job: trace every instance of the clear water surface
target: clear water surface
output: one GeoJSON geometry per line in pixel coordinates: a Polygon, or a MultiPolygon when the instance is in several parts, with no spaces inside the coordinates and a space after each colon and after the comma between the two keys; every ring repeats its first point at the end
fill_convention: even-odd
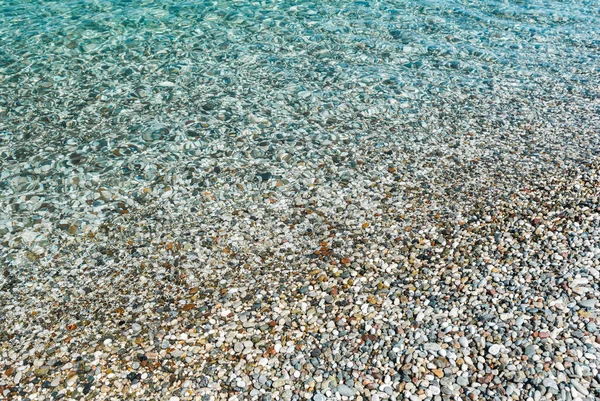
{"type": "MultiPolygon", "coordinates": [[[[19,243],[38,244],[42,253],[49,236],[58,231],[70,235],[91,230],[111,216],[123,214],[144,202],[138,195],[159,185],[209,185],[213,175],[230,166],[225,184],[257,185],[276,176],[292,182],[311,172],[298,170],[299,163],[314,160],[340,164],[339,173],[326,179],[342,180],[352,162],[344,150],[363,138],[371,138],[375,149],[399,145],[404,141],[437,143],[461,131],[483,139],[489,129],[504,128],[508,131],[538,126],[559,134],[553,139],[548,136],[548,149],[562,150],[578,134],[589,134],[584,146],[591,155],[597,150],[597,126],[600,66],[600,9],[598,1],[293,1],[5,1],[0,1],[0,233],[12,246],[19,243]]],[[[534,149],[524,155],[537,155],[534,149]]]]}

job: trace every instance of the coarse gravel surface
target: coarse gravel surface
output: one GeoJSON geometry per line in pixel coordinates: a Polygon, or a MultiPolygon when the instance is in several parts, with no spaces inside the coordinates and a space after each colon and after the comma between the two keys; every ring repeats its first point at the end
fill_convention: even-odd
{"type": "Polygon", "coordinates": [[[0,84],[0,399],[15,400],[386,400],[599,400],[600,310],[600,72],[597,51],[600,38],[597,2],[505,3],[418,2],[417,6],[398,2],[246,3],[231,1],[141,2],[137,8],[125,2],[58,2],[46,7],[17,1],[0,3],[0,84]]]}

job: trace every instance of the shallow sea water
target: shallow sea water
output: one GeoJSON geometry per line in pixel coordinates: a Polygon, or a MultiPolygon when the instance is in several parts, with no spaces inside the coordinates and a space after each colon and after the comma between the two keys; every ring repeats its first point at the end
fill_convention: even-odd
{"type": "MultiPolygon", "coordinates": [[[[463,161],[480,148],[490,164],[506,162],[505,148],[516,147],[509,160],[524,171],[536,166],[589,162],[597,153],[600,69],[600,9],[598,1],[261,1],[0,1],[0,234],[3,241],[2,259],[13,260],[14,254],[26,248],[38,256],[56,250],[58,240],[96,230],[103,223],[147,206],[146,193],[166,202],[184,186],[190,193],[177,201],[189,203],[207,188],[220,188],[221,199],[235,198],[238,190],[260,191],[270,185],[287,185],[290,198],[317,180],[352,182],[358,149],[367,157],[414,153],[463,161]],[[336,167],[322,174],[323,165],[336,167]]],[[[420,172],[432,166],[416,166],[420,172]]]]}
{"type": "Polygon", "coordinates": [[[0,400],[130,399],[135,400],[251,400],[514,399],[592,400],[600,394],[598,316],[600,261],[600,1],[187,1],[0,1],[0,400]]]}

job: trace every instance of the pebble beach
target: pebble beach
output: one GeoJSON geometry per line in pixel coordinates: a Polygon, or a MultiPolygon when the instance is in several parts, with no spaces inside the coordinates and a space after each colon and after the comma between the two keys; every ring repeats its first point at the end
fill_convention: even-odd
{"type": "Polygon", "coordinates": [[[83,1],[51,2],[0,1],[0,400],[221,400],[298,401],[595,400],[600,399],[600,160],[600,9],[598,1],[537,2],[455,1],[258,2],[220,1],[83,1]]]}

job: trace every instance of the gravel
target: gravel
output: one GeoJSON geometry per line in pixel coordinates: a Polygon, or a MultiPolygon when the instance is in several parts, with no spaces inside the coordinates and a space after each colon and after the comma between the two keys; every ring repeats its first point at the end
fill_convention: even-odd
{"type": "Polygon", "coordinates": [[[0,63],[0,400],[148,399],[167,400],[505,400],[599,400],[600,194],[600,75],[597,67],[598,15],[582,2],[501,6],[491,2],[410,5],[399,2],[247,3],[228,1],[146,2],[138,7],[110,2],[0,4],[0,34],[5,44],[0,63]]]}

